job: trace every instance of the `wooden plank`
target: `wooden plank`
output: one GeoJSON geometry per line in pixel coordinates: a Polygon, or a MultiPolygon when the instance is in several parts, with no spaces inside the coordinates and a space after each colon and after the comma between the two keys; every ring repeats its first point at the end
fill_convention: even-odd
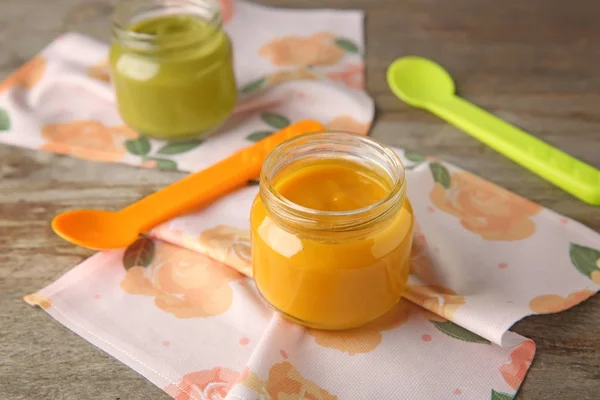
{"type": "MultiPolygon", "coordinates": [[[[388,143],[443,158],[600,231],[600,208],[589,207],[427,113],[407,106],[390,94],[385,82],[385,69],[396,56],[416,54],[432,58],[446,66],[454,76],[461,95],[593,165],[600,167],[600,23],[600,3],[595,0],[509,0],[499,1],[463,0],[262,0],[263,4],[308,8],[317,7],[363,8],[367,11],[367,89],[377,102],[378,114],[372,135],[388,143]]],[[[73,247],[54,236],[47,223],[55,213],[75,206],[121,207],[181,177],[179,173],[139,169],[122,165],[104,165],[0,145],[0,345],[0,397],[10,399],[151,399],[169,398],[162,391],[128,368],[51,320],[40,310],[32,310],[20,298],[51,282],[92,253],[73,247]]],[[[535,340],[539,352],[517,399],[594,399],[599,393],[600,347],[600,298],[596,296],[581,305],[560,314],[531,317],[517,324],[514,331],[535,340]]],[[[51,2],[23,0],[3,4],[0,16],[0,78],[4,78],[60,33],[74,30],[105,39],[113,1],[55,0],[51,2]]]]}

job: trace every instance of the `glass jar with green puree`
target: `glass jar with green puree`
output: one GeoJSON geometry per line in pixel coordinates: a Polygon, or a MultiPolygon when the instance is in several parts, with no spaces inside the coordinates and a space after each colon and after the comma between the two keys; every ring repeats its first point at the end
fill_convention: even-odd
{"type": "Polygon", "coordinates": [[[231,114],[237,99],[237,92],[233,66],[232,46],[229,38],[222,28],[220,10],[217,0],[120,0],[113,17],[113,39],[110,51],[110,60],[112,79],[121,116],[128,125],[143,135],[163,139],[181,139],[207,136],[216,130],[231,114]]]}

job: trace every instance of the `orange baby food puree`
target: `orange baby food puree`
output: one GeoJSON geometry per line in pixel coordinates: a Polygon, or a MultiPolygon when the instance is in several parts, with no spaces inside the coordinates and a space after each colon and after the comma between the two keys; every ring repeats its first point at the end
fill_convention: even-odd
{"type": "Polygon", "coordinates": [[[363,325],[382,315],[398,302],[405,290],[409,272],[409,258],[412,239],[413,215],[410,203],[404,196],[396,197],[395,204],[384,205],[395,183],[380,170],[344,159],[321,159],[289,167],[279,172],[272,181],[272,190],[288,201],[311,215],[311,224],[297,222],[293,217],[283,218],[274,211],[275,206],[265,208],[265,198],[259,195],[253,205],[251,215],[254,276],[259,291],[270,304],[289,318],[303,325],[321,329],[345,329],[363,325]],[[368,207],[385,208],[386,212],[367,211],[368,207]],[[345,221],[342,229],[339,220],[345,221]]]}

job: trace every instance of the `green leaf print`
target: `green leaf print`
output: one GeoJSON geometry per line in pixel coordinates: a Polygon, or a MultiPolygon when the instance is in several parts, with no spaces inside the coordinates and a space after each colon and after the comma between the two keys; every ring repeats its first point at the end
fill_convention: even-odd
{"type": "Polygon", "coordinates": [[[152,158],[147,158],[148,161],[156,161],[156,164],[155,168],[169,170],[178,170],[178,167],[176,162],[170,159],[158,158],[150,157],[152,158]]]}
{"type": "Polygon", "coordinates": [[[245,138],[248,140],[254,142],[256,142],[260,140],[273,134],[275,132],[269,131],[259,131],[252,133],[245,138]]]}
{"type": "Polygon", "coordinates": [[[450,321],[439,322],[437,321],[431,321],[437,329],[443,333],[456,339],[468,342],[475,343],[490,344],[490,341],[450,321]]]}
{"type": "Polygon", "coordinates": [[[125,142],[125,146],[129,153],[136,155],[143,156],[148,154],[151,150],[151,146],[149,140],[145,137],[141,136],[140,138],[128,140],[125,142]]]}
{"type": "Polygon", "coordinates": [[[4,108],[0,108],[0,132],[8,131],[10,129],[11,125],[10,118],[8,113],[4,108]]]}
{"type": "Polygon", "coordinates": [[[356,54],[360,53],[360,50],[358,46],[352,41],[348,39],[342,38],[337,38],[335,42],[337,46],[350,53],[356,53],[356,54]]]}
{"type": "Polygon", "coordinates": [[[261,114],[261,119],[268,125],[278,130],[282,129],[286,127],[291,123],[289,119],[279,114],[269,112],[265,112],[261,114]]]}
{"type": "Polygon", "coordinates": [[[249,83],[240,89],[241,94],[242,93],[247,94],[259,89],[265,85],[267,79],[263,77],[263,78],[258,79],[249,83]]]}
{"type": "Polygon", "coordinates": [[[436,162],[430,164],[430,169],[433,175],[435,182],[441,184],[444,188],[449,189],[451,185],[451,178],[449,173],[447,169],[441,164],[436,162]]]}
{"type": "Polygon", "coordinates": [[[426,157],[423,155],[419,153],[407,151],[404,153],[404,157],[410,161],[415,162],[422,162],[426,160],[426,157]]]}
{"type": "Polygon", "coordinates": [[[177,142],[179,141],[168,143],[158,150],[156,154],[162,154],[166,155],[179,154],[187,152],[196,148],[204,142],[201,140],[192,140],[188,141],[183,141],[177,142]]]}
{"type": "Polygon", "coordinates": [[[125,250],[122,261],[126,270],[136,266],[143,267],[148,267],[152,263],[155,252],[155,244],[151,239],[145,236],[142,236],[138,239],[125,250]]]}
{"type": "Polygon", "coordinates": [[[491,400],[513,400],[514,398],[514,396],[503,392],[496,392],[496,391],[492,389],[491,398],[491,400]]]}
{"type": "Polygon", "coordinates": [[[587,247],[571,243],[570,246],[570,257],[571,261],[578,271],[589,278],[592,278],[591,274],[595,271],[600,271],[600,251],[587,247]]]}

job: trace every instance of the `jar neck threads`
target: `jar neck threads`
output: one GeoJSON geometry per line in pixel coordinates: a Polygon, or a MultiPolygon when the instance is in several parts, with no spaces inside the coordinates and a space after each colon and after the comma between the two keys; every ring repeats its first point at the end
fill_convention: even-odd
{"type": "Polygon", "coordinates": [[[132,51],[143,53],[153,53],[185,50],[211,40],[221,29],[222,21],[219,3],[215,0],[120,0],[113,13],[111,33],[113,39],[132,51]],[[170,24],[162,20],[160,25],[152,26],[152,20],[162,19],[170,16],[170,24]]]}
{"type": "Polygon", "coordinates": [[[274,149],[264,162],[261,174],[260,193],[261,199],[267,211],[277,223],[283,226],[290,224],[301,227],[317,235],[321,232],[351,232],[356,233],[379,225],[397,212],[404,202],[406,189],[404,165],[394,151],[370,138],[355,134],[335,132],[326,132],[303,135],[287,141],[274,149]],[[346,211],[324,211],[307,208],[294,203],[282,196],[274,187],[280,173],[305,166],[321,163],[328,160],[338,160],[361,165],[377,173],[390,189],[388,194],[382,199],[364,208],[346,211]]]}

